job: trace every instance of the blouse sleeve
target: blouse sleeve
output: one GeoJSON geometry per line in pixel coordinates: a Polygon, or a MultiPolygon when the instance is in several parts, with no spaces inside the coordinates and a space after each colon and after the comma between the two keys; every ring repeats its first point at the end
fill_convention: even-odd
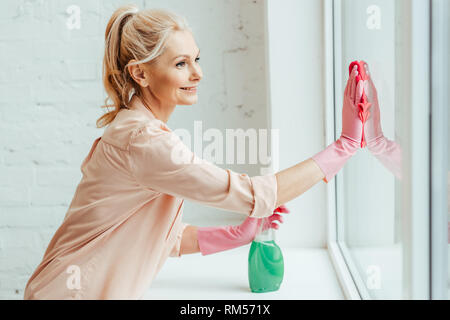
{"type": "Polygon", "coordinates": [[[239,213],[254,217],[263,217],[270,216],[275,209],[277,193],[277,182],[274,174],[250,177],[246,174],[240,174],[228,169],[223,169],[196,156],[181,140],[173,131],[167,131],[152,125],[148,125],[140,129],[131,139],[129,147],[131,169],[136,181],[144,187],[159,192],[187,199],[204,205],[239,213]]]}
{"type": "Polygon", "coordinates": [[[184,223],[183,222],[181,223],[176,236],[176,240],[174,245],[171,250],[169,256],[172,257],[181,257],[181,246],[182,236],[185,229],[190,224],[184,223]]]}

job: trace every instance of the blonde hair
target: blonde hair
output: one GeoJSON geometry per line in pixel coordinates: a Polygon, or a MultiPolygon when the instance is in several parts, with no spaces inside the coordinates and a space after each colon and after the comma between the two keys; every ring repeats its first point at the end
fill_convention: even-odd
{"type": "Polygon", "coordinates": [[[105,33],[105,52],[103,62],[103,84],[107,94],[103,108],[113,107],[114,109],[101,116],[96,122],[97,128],[104,127],[114,120],[121,107],[126,107],[133,94],[141,95],[141,86],[134,81],[129,72],[128,66],[137,64],[148,63],[159,57],[163,53],[166,42],[170,34],[174,31],[191,30],[184,18],[168,11],[161,9],[147,9],[140,11],[136,5],[124,5],[117,9],[112,15],[107,25],[105,33]],[[138,61],[130,63],[131,58],[138,61]],[[108,104],[108,100],[112,100],[112,104],[108,104]]]}

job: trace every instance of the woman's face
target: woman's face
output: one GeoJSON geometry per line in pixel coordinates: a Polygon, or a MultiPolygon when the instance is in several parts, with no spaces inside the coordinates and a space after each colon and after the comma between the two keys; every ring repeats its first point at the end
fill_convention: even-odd
{"type": "Polygon", "coordinates": [[[184,105],[191,105],[196,103],[198,99],[196,88],[203,75],[199,62],[199,50],[190,31],[175,31],[168,38],[164,52],[153,62],[148,67],[148,89],[153,97],[157,99],[161,104],[184,105]],[[192,90],[182,89],[192,87],[192,90]]]}

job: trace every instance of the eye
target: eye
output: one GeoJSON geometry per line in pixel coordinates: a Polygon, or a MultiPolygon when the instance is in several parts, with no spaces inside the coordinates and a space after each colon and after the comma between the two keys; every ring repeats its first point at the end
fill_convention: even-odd
{"type": "MultiPolygon", "coordinates": [[[[180,67],[182,63],[184,66],[185,62],[183,61],[176,64],[177,68],[179,65],[180,67]]],[[[200,59],[200,57],[197,57],[196,60],[197,63],[200,59]]]]}

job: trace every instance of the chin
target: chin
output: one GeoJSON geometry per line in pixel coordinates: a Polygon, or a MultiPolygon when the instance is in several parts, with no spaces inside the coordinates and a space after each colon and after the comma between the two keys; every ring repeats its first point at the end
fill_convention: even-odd
{"type": "Polygon", "coordinates": [[[198,99],[193,100],[195,99],[188,101],[184,101],[181,103],[179,104],[182,105],[193,105],[197,103],[198,101],[198,99]]]}

